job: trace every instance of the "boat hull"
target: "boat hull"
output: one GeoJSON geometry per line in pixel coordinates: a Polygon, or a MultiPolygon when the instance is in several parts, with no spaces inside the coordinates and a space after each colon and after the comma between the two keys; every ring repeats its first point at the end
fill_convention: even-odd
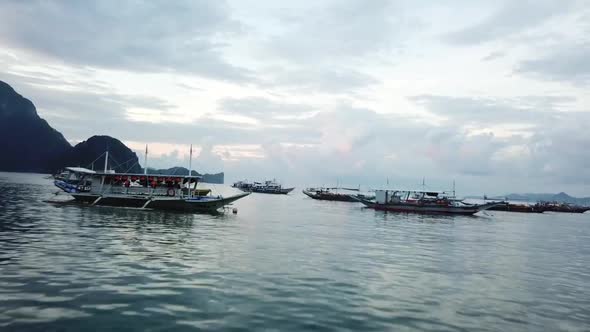
{"type": "Polygon", "coordinates": [[[501,205],[495,206],[489,209],[489,210],[496,211],[515,212],[524,213],[543,213],[544,209],[538,206],[533,205],[527,206],[528,205],[510,204],[504,204],[506,205],[501,205]]]}
{"type": "Polygon", "coordinates": [[[355,199],[350,196],[351,195],[333,193],[315,192],[305,190],[301,191],[306,195],[313,199],[320,200],[332,201],[351,202],[357,202],[359,201],[355,199]]]}
{"type": "Polygon", "coordinates": [[[146,209],[165,210],[187,212],[203,212],[212,213],[217,211],[227,205],[250,194],[251,193],[240,193],[240,194],[228,197],[220,197],[198,196],[186,199],[173,197],[161,197],[113,195],[104,196],[93,194],[71,194],[76,201],[93,205],[104,206],[123,207],[142,208],[146,209]]]}
{"type": "Polygon", "coordinates": [[[585,213],[586,211],[590,211],[590,207],[561,207],[559,206],[555,207],[550,206],[548,207],[544,207],[544,211],[550,212],[569,213],[585,213]]]}
{"type": "Polygon", "coordinates": [[[238,188],[244,192],[253,193],[274,194],[283,195],[289,194],[290,192],[294,190],[294,188],[282,188],[277,190],[271,189],[248,188],[247,188],[238,188]]]}

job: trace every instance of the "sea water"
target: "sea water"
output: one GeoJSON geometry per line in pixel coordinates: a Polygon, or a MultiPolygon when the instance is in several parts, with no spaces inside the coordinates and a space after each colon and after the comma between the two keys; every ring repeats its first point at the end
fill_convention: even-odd
{"type": "MultiPolygon", "coordinates": [[[[368,331],[588,331],[590,327],[590,214],[526,214],[503,212],[484,212],[472,217],[431,216],[380,212],[364,208],[357,203],[315,201],[301,194],[300,187],[290,195],[253,194],[233,204],[239,212],[216,215],[186,214],[132,209],[55,204],[46,201],[65,199],[44,175],[0,173],[0,331],[173,331],[183,330],[368,331]]],[[[233,188],[214,186],[215,192],[232,193],[233,188]]]]}

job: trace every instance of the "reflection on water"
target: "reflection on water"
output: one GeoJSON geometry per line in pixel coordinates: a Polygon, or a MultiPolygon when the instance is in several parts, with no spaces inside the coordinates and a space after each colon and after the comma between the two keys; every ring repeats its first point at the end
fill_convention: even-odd
{"type": "MultiPolygon", "coordinates": [[[[54,204],[44,202],[49,199],[63,199],[43,176],[0,173],[0,330],[123,330],[198,329],[219,330],[242,329],[309,330],[491,330],[586,330],[590,323],[590,291],[587,286],[590,275],[590,215],[489,213],[474,217],[455,217],[386,213],[362,208],[355,203],[313,201],[297,193],[288,196],[252,195],[237,202],[238,214],[194,215],[130,209],[54,204]]],[[[219,186],[218,191],[232,191],[219,186]]]]}

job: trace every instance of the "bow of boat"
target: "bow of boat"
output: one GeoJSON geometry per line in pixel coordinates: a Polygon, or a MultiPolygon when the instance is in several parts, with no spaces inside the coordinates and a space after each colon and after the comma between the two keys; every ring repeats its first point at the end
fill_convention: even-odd
{"type": "Polygon", "coordinates": [[[482,204],[474,205],[476,208],[477,212],[478,212],[490,209],[494,207],[506,205],[507,203],[502,201],[500,202],[491,202],[482,204]]]}
{"type": "Polygon", "coordinates": [[[371,200],[369,200],[365,198],[360,197],[356,195],[347,195],[353,200],[361,203],[368,207],[370,207],[374,206],[375,202],[371,200]]]}
{"type": "Polygon", "coordinates": [[[309,191],[304,189],[303,191],[302,189],[302,193],[310,197],[311,198],[316,198],[315,193],[309,191]]]}

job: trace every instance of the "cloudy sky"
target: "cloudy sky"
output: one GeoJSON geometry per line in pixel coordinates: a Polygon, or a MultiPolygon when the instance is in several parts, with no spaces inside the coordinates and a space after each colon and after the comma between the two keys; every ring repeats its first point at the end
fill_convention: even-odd
{"type": "Polygon", "coordinates": [[[455,179],[461,194],[564,191],[578,195],[590,194],[590,5],[584,0],[477,1],[363,0],[311,1],[230,0],[150,1],[32,1],[4,0],[0,2],[0,79],[34,102],[40,114],[74,144],[98,133],[117,137],[141,154],[145,143],[150,144],[150,165],[161,167],[187,164],[188,144],[195,144],[198,157],[192,162],[199,171],[226,171],[226,181],[274,177],[292,185],[344,183],[380,186],[418,187],[424,176],[429,187],[446,190],[455,179]]]}

